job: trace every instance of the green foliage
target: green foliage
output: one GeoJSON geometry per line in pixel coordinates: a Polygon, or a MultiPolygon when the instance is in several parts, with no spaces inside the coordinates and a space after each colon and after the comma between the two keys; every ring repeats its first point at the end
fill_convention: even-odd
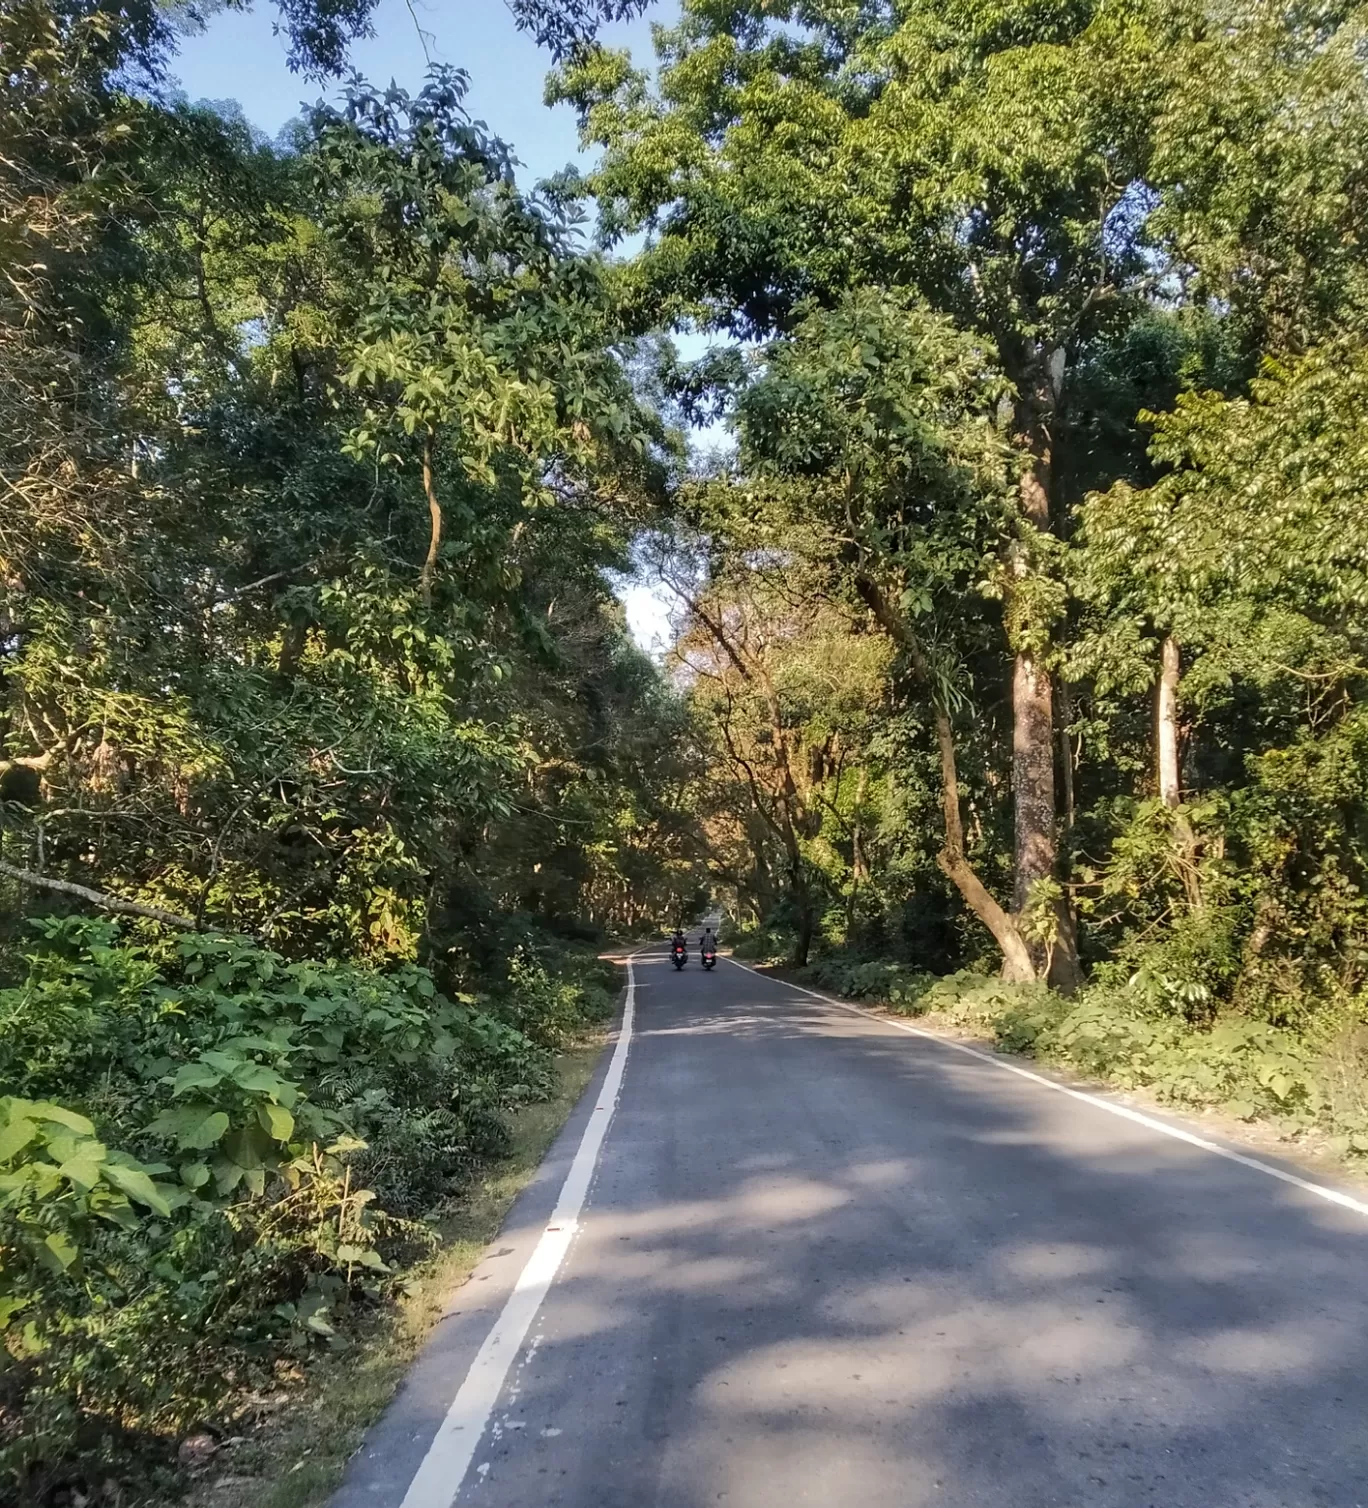
{"type": "Polygon", "coordinates": [[[725,946],[730,946],[738,958],[765,964],[777,964],[791,958],[793,946],[792,932],[777,926],[752,926],[743,928],[735,927],[724,930],[719,940],[725,946]]]}
{"type": "Polygon", "coordinates": [[[1347,1150],[1368,1150],[1362,1097],[1346,1094],[1336,1080],[1345,1067],[1339,1038],[1323,1029],[1315,1037],[1243,1017],[1210,1018],[1210,990],[1196,978],[1168,973],[1178,961],[1172,948],[1160,945],[1129,978],[1116,969],[1070,1000],[1039,984],[1017,985],[965,971],[939,979],[882,961],[827,960],[809,969],[807,977],[850,998],[872,1000],[902,1014],[926,1015],[955,1028],[991,1038],[1004,1049],[1027,1054],[1124,1087],[1148,1089],[1177,1106],[1219,1109],[1242,1119],[1269,1118],[1291,1133],[1314,1131],[1340,1139],[1347,1150]]]}
{"type": "MultiPolygon", "coordinates": [[[[23,0],[0,13],[0,476],[0,886],[0,1255],[7,1355],[0,1406],[9,1469],[115,1458],[118,1440],[165,1440],[384,1297],[431,1238],[425,1220],[503,1140],[501,1111],[547,1092],[550,1053],[608,1010],[613,986],[593,944],[726,894],[741,957],[807,962],[823,987],[940,1019],[1104,1079],[1368,1145],[1362,1017],[1368,974],[1368,268],[1363,249],[1368,122],[1361,11],[1162,0],[913,0],[888,9],[832,0],[685,0],[652,73],[592,44],[599,23],[639,12],[638,0],[513,0],[513,16],[556,55],[550,96],[573,102],[602,157],[586,181],[605,243],[642,235],[640,252],[616,264],[582,249],[574,183],[519,193],[506,146],[467,115],[465,75],[439,68],[416,94],[359,83],[269,147],[239,121],[165,102],[156,85],[171,45],[162,10],[23,0]],[[671,677],[632,648],[608,582],[642,558],[660,566],[682,609],[671,677]],[[661,412],[726,419],[736,448],[690,470],[661,412]],[[69,916],[91,899],[144,916],[130,931],[69,916]],[[725,343],[681,363],[661,329],[709,332],[725,343]],[[174,913],[178,940],[147,923],[148,907],[174,913]]],[[[370,0],[290,0],[279,7],[295,67],[324,76],[370,23],[370,0]]]]}
{"type": "Polygon", "coordinates": [[[0,991],[0,1083],[26,1085],[31,1096],[0,1099],[0,1314],[8,1360],[0,1388],[21,1424],[0,1457],[12,1481],[78,1457],[118,1461],[118,1436],[154,1446],[208,1417],[280,1356],[344,1340],[344,1322],[355,1308],[381,1302],[436,1238],[421,1219],[458,1192],[478,1162],[503,1148],[502,1110],[544,1097],[552,1086],[549,1056],[512,1018],[546,1044],[562,1045],[607,1012],[613,975],[583,955],[563,978],[540,963],[521,963],[490,1009],[439,994],[428,971],[404,964],[380,972],[341,963],[292,962],[244,940],[191,935],[153,948],[124,940],[112,923],[70,920],[37,924],[24,979],[0,991]]]}
{"type": "Polygon", "coordinates": [[[647,245],[619,277],[629,317],[751,338],[665,372],[687,410],[728,416],[738,447],[687,489],[693,568],[679,571],[689,616],[679,646],[697,708],[716,731],[710,832],[762,955],[791,934],[794,956],[882,957],[937,971],[1000,954],[1018,978],[1077,954],[1101,982],[1134,974],[1199,1034],[1233,1018],[1318,1039],[1363,987],[1368,938],[1364,764],[1365,280],[1362,159],[1368,116],[1359,11],[1293,14],[1274,6],[1086,5],[1065,12],[923,0],[883,16],[841,5],[699,4],[657,38],[657,77],[603,50],[574,57],[552,80],[604,153],[590,178],[608,238],[649,229],[647,245]],[[1161,665],[1165,670],[1167,746],[1154,722],[1161,665]]]}
{"type": "Polygon", "coordinates": [[[818,960],[805,974],[821,987],[851,999],[875,1001],[901,1013],[916,1014],[922,1009],[922,1000],[936,977],[924,971],[886,959],[857,960],[838,955],[818,960]]]}
{"type": "Polygon", "coordinates": [[[319,109],[287,147],[267,148],[232,120],[130,100],[98,73],[85,105],[135,135],[141,154],[72,244],[83,253],[33,291],[42,309],[15,309],[2,352],[19,400],[0,446],[16,504],[1,523],[0,797],[8,860],[231,929],[250,929],[287,953],[411,959],[452,946],[433,919],[467,908],[471,875],[486,926],[508,909],[544,910],[523,884],[548,847],[567,853],[564,913],[596,909],[588,894],[619,891],[618,854],[646,885],[693,887],[687,820],[676,810],[691,773],[670,691],[631,646],[604,572],[625,567],[632,523],[656,495],[671,464],[668,437],[630,387],[602,264],[573,249],[569,213],[517,193],[506,149],[465,115],[463,75],[438,71],[417,96],[353,85],[342,111],[319,109]],[[73,319],[102,339],[82,347],[80,383],[30,382],[73,319]],[[610,736],[628,722],[637,728],[629,747],[610,736]]]}

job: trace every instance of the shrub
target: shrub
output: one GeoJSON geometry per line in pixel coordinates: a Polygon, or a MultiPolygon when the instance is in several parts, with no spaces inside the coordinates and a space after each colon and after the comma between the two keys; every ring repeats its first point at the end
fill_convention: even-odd
{"type": "MultiPolygon", "coordinates": [[[[1315,1126],[1340,1135],[1345,1149],[1368,1152],[1368,1098],[1361,1092],[1362,1056],[1345,1045],[1352,1033],[1343,1032],[1321,1045],[1292,1030],[1232,1014],[1216,1015],[1212,1001],[1214,982],[1229,965],[1228,931],[1219,917],[1199,928],[1176,929],[1140,956],[1128,977],[1115,967],[1098,971],[1098,982],[1069,999],[1040,984],[1015,985],[967,970],[938,979],[891,961],[827,958],[813,965],[807,975],[823,987],[850,998],[879,1000],[904,1014],[933,1014],[946,1023],[988,1036],[1006,1050],[1031,1054],[1122,1086],[1147,1088],[1167,1102],[1190,1107],[1218,1107],[1241,1118],[1270,1117],[1296,1130],[1315,1126]]],[[[1346,1003],[1342,1017],[1356,1020],[1356,1012],[1346,1003]]]]}
{"type": "Polygon", "coordinates": [[[426,970],[408,965],[382,972],[340,963],[289,962],[245,939],[183,935],[170,944],[135,945],[111,922],[69,919],[38,922],[20,981],[0,991],[0,1322],[8,1362],[0,1382],[0,1479],[38,1491],[58,1471],[117,1467],[135,1446],[154,1461],[177,1435],[221,1410],[235,1391],[267,1379],[277,1360],[338,1339],[340,1326],[357,1307],[381,1303],[436,1237],[419,1219],[448,1197],[506,1140],[501,1111],[546,1095],[552,1083],[551,1048],[612,1004],[602,967],[581,957],[564,979],[537,962],[520,963],[495,1009],[439,994],[426,970]]]}
{"type": "Polygon", "coordinates": [[[777,964],[792,958],[794,943],[793,934],[780,927],[770,926],[724,926],[720,941],[731,946],[736,957],[758,963],[777,964]]]}
{"type": "Polygon", "coordinates": [[[490,1002],[494,1009],[538,1046],[556,1050],[583,1033],[586,1028],[604,1020],[613,1012],[617,981],[614,966],[581,949],[562,947],[555,954],[556,971],[530,946],[520,946],[511,959],[507,983],[490,1002]]]}
{"type": "Polygon", "coordinates": [[[816,961],[808,971],[808,976],[822,987],[852,999],[877,1001],[907,1014],[919,1013],[922,996],[935,977],[924,971],[889,960],[857,960],[836,956],[816,961]]]}

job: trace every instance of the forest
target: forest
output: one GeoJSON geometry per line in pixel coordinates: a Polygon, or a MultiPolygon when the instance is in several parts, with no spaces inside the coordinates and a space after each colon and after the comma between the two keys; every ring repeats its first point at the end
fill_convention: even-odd
{"type": "Polygon", "coordinates": [[[1368,1142],[1368,11],[1343,0],[687,0],[655,28],[653,60],[596,41],[599,26],[650,11],[644,0],[512,0],[510,20],[543,46],[549,102],[574,109],[593,167],[520,188],[511,148],[467,110],[468,76],[441,65],[411,91],[352,74],[348,48],[373,25],[371,0],[278,0],[292,67],[330,96],[271,144],[231,111],[187,103],[172,85],[178,36],[200,13],[147,0],[0,0],[0,1482],[27,1502],[130,1505],[178,1491],[177,1445],[352,1336],[396,1300],[439,1242],[437,1217],[507,1147],[509,1116],[555,1092],[557,1054],[611,1017],[619,976],[599,954],[723,902],[737,954],[1178,1104],[1263,1123],[1352,1159],[1368,1142]],[[674,607],[674,645],[659,664],[634,644],[613,585],[636,570],[674,607]]]}

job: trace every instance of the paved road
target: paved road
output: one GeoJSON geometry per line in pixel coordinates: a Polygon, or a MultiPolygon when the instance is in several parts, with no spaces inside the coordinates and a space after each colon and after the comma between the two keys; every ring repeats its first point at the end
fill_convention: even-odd
{"type": "MultiPolygon", "coordinates": [[[[1368,1503],[1368,1218],[893,1026],[841,1010],[724,961],[708,976],[693,962],[677,976],[661,954],[639,961],[636,1021],[621,1094],[577,1235],[518,1352],[458,1499],[495,1508],[972,1508],[1350,1508],[1368,1503]]],[[[354,1467],[334,1508],[398,1508],[438,1424],[541,1233],[596,1100],[591,1093],[354,1467]]]]}

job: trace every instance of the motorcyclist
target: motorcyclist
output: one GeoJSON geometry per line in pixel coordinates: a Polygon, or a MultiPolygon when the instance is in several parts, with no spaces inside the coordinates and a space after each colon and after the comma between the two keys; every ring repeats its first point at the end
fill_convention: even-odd
{"type": "Polygon", "coordinates": [[[705,926],[701,942],[700,949],[703,954],[715,954],[717,949],[716,939],[711,924],[705,926]]]}
{"type": "Polygon", "coordinates": [[[685,950],[687,945],[686,939],[681,929],[676,927],[671,943],[671,950],[672,952],[685,950]]]}

